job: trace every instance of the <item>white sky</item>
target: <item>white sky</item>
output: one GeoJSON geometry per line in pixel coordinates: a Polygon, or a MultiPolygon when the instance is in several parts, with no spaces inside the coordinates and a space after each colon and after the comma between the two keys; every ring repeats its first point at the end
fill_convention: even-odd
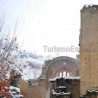
{"type": "Polygon", "coordinates": [[[48,52],[44,52],[44,47],[42,46],[46,45],[49,47],[57,46],[58,47],[69,47],[71,46],[78,47],[79,40],[80,26],[80,11],[84,4],[97,4],[97,0],[56,0],[0,0],[0,13],[4,12],[5,14],[5,24],[4,26],[5,30],[9,28],[10,25],[11,32],[13,32],[17,18],[18,18],[17,31],[20,44],[24,39],[23,49],[25,49],[29,51],[36,52],[37,54],[48,55],[66,55],[74,57],[78,53],[76,52],[63,52],[57,53],[51,52],[53,53],[48,52]]]}

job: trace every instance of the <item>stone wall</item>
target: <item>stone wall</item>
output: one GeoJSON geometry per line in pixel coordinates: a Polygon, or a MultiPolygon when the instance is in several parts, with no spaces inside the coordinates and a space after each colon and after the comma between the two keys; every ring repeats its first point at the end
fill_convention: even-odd
{"type": "Polygon", "coordinates": [[[97,90],[98,88],[98,7],[97,5],[94,5],[90,6],[84,6],[82,10],[81,11],[81,26],[80,41],[80,71],[81,81],[80,86],[81,84],[80,88],[81,87],[80,91],[81,95],[85,95],[87,90],[97,90]]]}
{"type": "Polygon", "coordinates": [[[28,84],[24,79],[19,79],[19,83],[18,83],[20,87],[21,94],[23,95],[23,98],[30,98],[28,96],[29,92],[27,91],[29,91],[28,84]]]}
{"type": "Polygon", "coordinates": [[[21,84],[20,83],[21,87],[21,91],[24,96],[24,98],[50,98],[50,89],[51,85],[49,79],[54,78],[56,76],[58,76],[65,71],[71,74],[68,75],[75,76],[79,76],[79,62],[75,59],[69,57],[61,56],[63,57],[59,57],[52,59],[54,60],[50,60],[46,61],[44,65],[43,64],[42,72],[41,76],[35,81],[32,81],[32,85],[30,88],[29,85],[26,83],[20,82],[21,84]]]}

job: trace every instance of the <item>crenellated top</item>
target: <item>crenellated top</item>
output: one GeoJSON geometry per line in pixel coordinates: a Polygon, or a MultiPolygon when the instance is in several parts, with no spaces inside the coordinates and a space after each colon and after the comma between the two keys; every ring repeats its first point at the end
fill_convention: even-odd
{"type": "Polygon", "coordinates": [[[84,5],[84,6],[81,11],[88,10],[86,9],[98,10],[98,5],[84,5]]]}

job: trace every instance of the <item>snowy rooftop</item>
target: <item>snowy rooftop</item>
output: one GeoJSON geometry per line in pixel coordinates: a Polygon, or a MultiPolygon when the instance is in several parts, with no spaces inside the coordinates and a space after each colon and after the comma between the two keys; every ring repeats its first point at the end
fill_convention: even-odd
{"type": "Polygon", "coordinates": [[[94,92],[98,93],[98,90],[87,90],[87,92],[93,93],[94,92]]]}
{"type": "Polygon", "coordinates": [[[52,79],[49,79],[49,81],[52,81],[50,82],[55,81],[58,79],[62,79],[63,78],[63,79],[76,80],[80,80],[80,76],[75,77],[69,76],[70,77],[56,77],[52,79]]]}
{"type": "Polygon", "coordinates": [[[57,88],[66,88],[66,86],[60,86],[57,88]]]}
{"type": "Polygon", "coordinates": [[[52,94],[57,96],[64,95],[70,95],[72,93],[68,92],[66,93],[64,92],[59,92],[59,93],[53,90],[52,89],[52,94]]]}

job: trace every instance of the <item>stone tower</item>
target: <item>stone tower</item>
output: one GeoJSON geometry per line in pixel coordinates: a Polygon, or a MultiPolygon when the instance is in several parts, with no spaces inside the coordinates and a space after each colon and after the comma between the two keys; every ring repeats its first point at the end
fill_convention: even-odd
{"type": "Polygon", "coordinates": [[[88,91],[92,90],[95,91],[93,90],[98,90],[98,5],[94,5],[90,6],[84,6],[82,10],[81,11],[81,22],[80,37],[80,74],[81,78],[80,89],[81,87],[80,92],[81,95],[85,95],[87,90],[90,90],[88,91]]]}

